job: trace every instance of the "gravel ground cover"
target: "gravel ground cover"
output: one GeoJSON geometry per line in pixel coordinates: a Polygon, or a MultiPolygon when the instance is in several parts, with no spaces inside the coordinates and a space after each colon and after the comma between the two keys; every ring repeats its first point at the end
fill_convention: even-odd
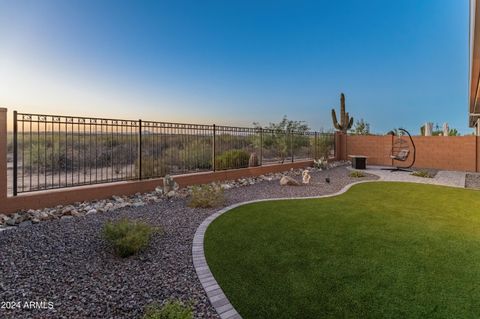
{"type": "MultiPolygon", "coordinates": [[[[218,209],[193,209],[186,206],[186,198],[166,198],[160,201],[137,207],[126,207],[117,210],[66,219],[58,219],[0,232],[0,303],[0,317],[5,318],[141,318],[144,306],[154,301],[161,302],[170,298],[177,298],[193,304],[196,318],[218,318],[198,280],[192,262],[191,245],[196,228],[208,216],[218,209]],[[124,259],[115,256],[101,236],[102,226],[108,221],[125,217],[141,220],[164,229],[163,234],[154,235],[148,248],[140,254],[124,259]],[[29,301],[44,302],[36,306],[54,309],[28,309],[24,303],[29,301]]],[[[299,186],[280,186],[278,180],[265,180],[256,184],[226,190],[226,205],[249,200],[264,198],[313,196],[336,192],[351,182],[378,178],[372,175],[362,178],[350,178],[346,167],[338,167],[325,171],[311,171],[311,184],[299,186]],[[330,177],[330,184],[325,181],[326,177],[330,177]]],[[[294,176],[300,181],[302,176],[294,176]]]]}
{"type": "MultiPolygon", "coordinates": [[[[368,166],[366,172],[379,176],[381,180],[388,181],[396,181],[429,184],[447,186],[462,188],[466,187],[465,186],[465,177],[466,173],[461,171],[453,171],[437,170],[434,176],[430,178],[414,176],[409,172],[401,171],[395,171],[385,170],[383,166],[368,166]]],[[[427,170],[431,173],[435,170],[427,170]]]]}
{"type": "Polygon", "coordinates": [[[467,188],[480,189],[480,174],[466,174],[465,187],[467,188]]]}

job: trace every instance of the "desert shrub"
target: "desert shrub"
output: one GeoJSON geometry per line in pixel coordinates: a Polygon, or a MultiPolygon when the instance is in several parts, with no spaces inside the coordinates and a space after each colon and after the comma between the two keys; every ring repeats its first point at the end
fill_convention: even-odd
{"type": "Polygon", "coordinates": [[[131,165],[137,157],[136,149],[131,147],[128,137],[108,138],[98,134],[89,137],[75,134],[71,135],[69,132],[68,136],[49,133],[45,136],[41,133],[28,136],[20,140],[18,146],[20,153],[20,159],[24,167],[32,171],[40,170],[38,171],[57,169],[72,171],[89,168],[95,166],[100,168],[115,165],[131,165]]]}
{"type": "Polygon", "coordinates": [[[244,168],[248,167],[250,155],[248,151],[237,149],[229,150],[216,157],[215,162],[215,168],[219,170],[228,169],[240,168],[244,168]]]}
{"type": "Polygon", "coordinates": [[[104,145],[108,147],[113,148],[120,145],[124,143],[124,142],[121,138],[114,135],[112,136],[109,135],[103,138],[104,142],[104,145]]]}
{"type": "Polygon", "coordinates": [[[433,178],[433,177],[428,171],[424,170],[419,170],[421,171],[415,171],[411,173],[411,175],[424,178],[433,178]]]}
{"type": "Polygon", "coordinates": [[[221,205],[225,202],[224,193],[223,189],[218,185],[213,185],[207,184],[205,185],[195,186],[192,188],[191,197],[189,203],[189,207],[199,208],[203,208],[216,207],[221,205]]]}
{"type": "Polygon", "coordinates": [[[103,232],[104,237],[113,247],[115,251],[120,257],[124,258],[134,254],[147,247],[152,234],[155,230],[153,227],[141,222],[132,221],[127,219],[123,219],[115,222],[108,222],[104,225],[103,232]]]}
{"type": "Polygon", "coordinates": [[[323,158],[322,157],[326,159],[330,158],[334,149],[335,141],[332,133],[319,133],[317,139],[317,146],[316,148],[317,154],[315,154],[315,157],[319,158],[323,158]]]}
{"type": "Polygon", "coordinates": [[[162,307],[158,304],[152,304],[146,307],[146,310],[143,319],[189,319],[193,318],[193,310],[190,305],[186,305],[181,302],[177,300],[168,300],[162,307]]]}
{"type": "MultiPolygon", "coordinates": [[[[166,166],[162,161],[151,156],[142,156],[142,178],[146,178],[157,177],[165,176],[167,174],[167,170],[166,166]]],[[[139,162],[138,158],[135,162],[135,173],[137,177],[140,173],[139,171],[140,167],[139,166],[139,162]]]]}
{"type": "Polygon", "coordinates": [[[352,171],[351,173],[350,171],[349,177],[356,178],[360,178],[365,177],[365,174],[363,172],[359,171],[352,171]]]}
{"type": "Polygon", "coordinates": [[[263,154],[264,158],[279,158],[281,163],[283,163],[288,155],[289,151],[288,146],[286,140],[286,133],[283,131],[270,131],[265,133],[264,132],[262,141],[259,137],[258,141],[257,139],[258,144],[257,146],[263,148],[263,154]],[[260,143],[261,140],[263,143],[260,143]]]}
{"type": "MultiPolygon", "coordinates": [[[[54,149],[48,148],[43,144],[37,141],[32,141],[32,143],[23,145],[23,151],[19,151],[23,156],[22,163],[25,168],[31,171],[42,171],[45,169],[49,170],[54,167],[57,169],[66,169],[71,170],[74,164],[71,157],[71,153],[66,153],[64,148],[60,149],[54,149]]],[[[19,145],[19,150],[22,149],[22,145],[19,145]]]]}
{"type": "Polygon", "coordinates": [[[248,166],[251,167],[255,167],[260,166],[260,162],[258,156],[255,152],[254,152],[250,154],[250,156],[248,166]]]}
{"type": "Polygon", "coordinates": [[[193,141],[181,147],[168,147],[163,154],[164,160],[170,165],[190,170],[199,169],[211,169],[212,163],[212,148],[210,143],[209,145],[207,140],[199,140],[197,141],[193,141]]]}

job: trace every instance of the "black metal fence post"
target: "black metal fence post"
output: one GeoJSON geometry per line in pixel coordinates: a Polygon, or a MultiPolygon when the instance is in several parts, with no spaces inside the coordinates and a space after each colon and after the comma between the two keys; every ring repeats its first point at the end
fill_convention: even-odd
{"type": "Polygon", "coordinates": [[[263,128],[260,127],[260,166],[264,165],[263,164],[263,128]]]}
{"type": "Polygon", "coordinates": [[[18,133],[17,114],[17,111],[14,111],[13,114],[13,167],[13,195],[17,197],[17,190],[18,184],[17,180],[18,176],[18,141],[17,137],[18,133]]]}
{"type": "Polygon", "coordinates": [[[141,181],[142,177],[142,121],[140,118],[138,122],[139,123],[138,127],[139,127],[138,135],[139,139],[138,140],[138,163],[139,161],[138,167],[139,177],[138,177],[141,181]]]}
{"type": "Polygon", "coordinates": [[[318,158],[318,133],[319,132],[315,131],[314,144],[315,142],[314,147],[314,159],[317,160],[318,158]]]}
{"type": "Polygon", "coordinates": [[[293,141],[293,132],[291,131],[289,131],[290,137],[290,143],[291,159],[292,164],[294,161],[294,156],[293,141]]]}
{"type": "Polygon", "coordinates": [[[216,167],[215,163],[216,157],[216,126],[217,125],[213,124],[213,133],[212,150],[212,170],[215,171],[216,171],[216,167]]]}

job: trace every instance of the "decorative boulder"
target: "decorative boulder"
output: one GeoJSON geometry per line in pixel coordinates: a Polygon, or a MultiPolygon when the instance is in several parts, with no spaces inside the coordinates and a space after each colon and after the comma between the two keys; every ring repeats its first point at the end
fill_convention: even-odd
{"type": "Polygon", "coordinates": [[[163,192],[164,194],[168,194],[169,192],[178,190],[179,186],[170,175],[166,175],[163,180],[163,192]]]}
{"type": "Polygon", "coordinates": [[[280,185],[283,186],[288,186],[286,185],[293,186],[298,186],[301,184],[290,176],[283,176],[280,180],[280,185]]]}
{"type": "Polygon", "coordinates": [[[259,160],[257,155],[254,151],[253,153],[251,153],[249,160],[249,167],[256,167],[260,165],[259,162],[259,160]]]}
{"type": "Polygon", "coordinates": [[[302,180],[303,184],[309,184],[311,177],[308,170],[304,170],[302,173],[302,180]]]}

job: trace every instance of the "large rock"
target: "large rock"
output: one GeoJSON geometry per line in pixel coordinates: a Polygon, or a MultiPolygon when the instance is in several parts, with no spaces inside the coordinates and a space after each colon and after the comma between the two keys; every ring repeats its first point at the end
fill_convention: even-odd
{"type": "Polygon", "coordinates": [[[302,173],[302,183],[305,184],[309,184],[311,177],[308,170],[304,170],[302,173]]]}
{"type": "Polygon", "coordinates": [[[167,194],[172,191],[177,191],[179,188],[179,186],[170,175],[166,175],[163,180],[163,193],[166,194],[167,194]]]}
{"type": "Polygon", "coordinates": [[[22,214],[16,213],[14,214],[13,214],[12,218],[10,218],[14,220],[16,224],[18,224],[22,222],[26,219],[26,216],[22,214]]]}
{"type": "Polygon", "coordinates": [[[51,217],[47,212],[43,211],[42,211],[37,214],[39,215],[34,217],[37,218],[39,218],[41,220],[47,220],[51,218],[51,217]]]}
{"type": "Polygon", "coordinates": [[[257,155],[254,151],[253,153],[251,153],[249,160],[249,167],[256,167],[260,165],[258,156],[257,155]]]}
{"type": "Polygon", "coordinates": [[[3,214],[0,214],[0,224],[3,224],[7,219],[8,221],[9,217],[3,214]]]}
{"type": "Polygon", "coordinates": [[[65,207],[64,207],[61,212],[61,215],[70,215],[71,212],[75,209],[74,206],[70,205],[69,205],[65,207]]]}
{"type": "Polygon", "coordinates": [[[76,217],[82,216],[84,215],[76,210],[72,210],[70,213],[71,216],[76,217]]]}
{"type": "Polygon", "coordinates": [[[125,201],[122,197],[118,196],[113,195],[115,196],[111,197],[118,203],[124,203],[125,201]]]}
{"type": "Polygon", "coordinates": [[[298,186],[301,184],[290,176],[283,176],[280,180],[280,185],[283,186],[298,186]]]}

